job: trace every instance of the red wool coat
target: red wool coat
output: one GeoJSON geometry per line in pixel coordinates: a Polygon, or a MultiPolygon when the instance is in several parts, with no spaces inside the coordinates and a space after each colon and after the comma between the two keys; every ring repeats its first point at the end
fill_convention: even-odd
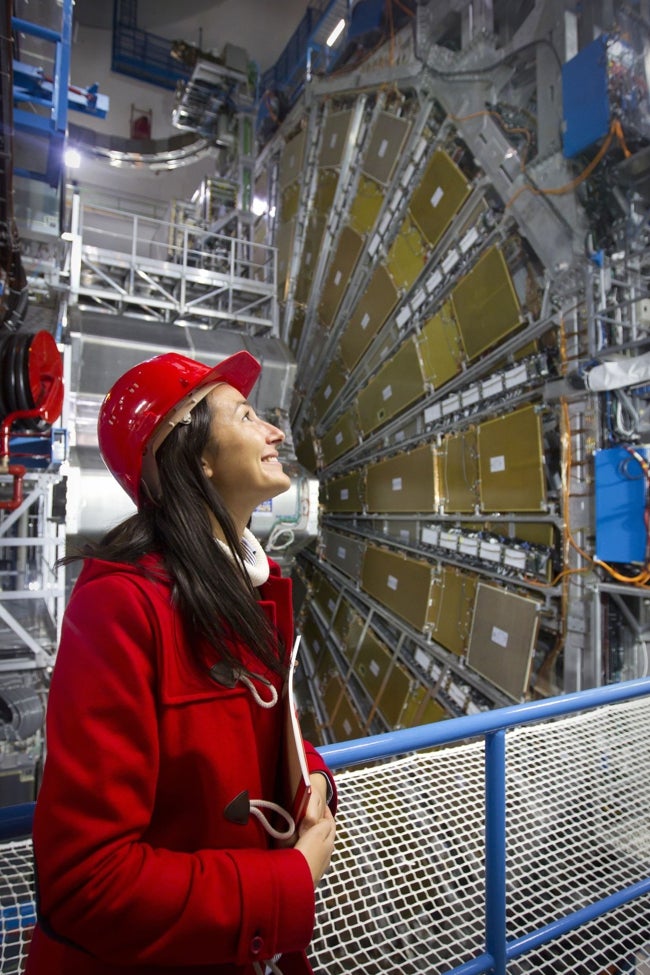
{"type": "MultiPolygon", "coordinates": [[[[181,975],[249,975],[254,963],[281,953],[280,967],[285,975],[302,975],[312,971],[303,952],[311,938],[314,920],[314,893],[309,866],[296,849],[275,849],[255,815],[242,826],[224,818],[224,808],[245,789],[254,798],[277,799],[280,706],[263,710],[242,683],[228,690],[192,665],[166,581],[152,581],[136,568],[93,560],[86,562],[68,605],[50,691],[47,724],[47,758],[34,821],[34,848],[40,899],[40,918],[33,939],[25,975],[181,975]]],[[[282,634],[287,649],[292,645],[291,583],[272,562],[271,577],[261,590],[261,605],[282,634]]],[[[318,753],[306,745],[311,771],[327,771],[318,753]]],[[[255,660],[252,671],[265,674],[280,691],[280,680],[255,660]]],[[[242,660],[251,661],[249,650],[238,647],[242,660]]]]}

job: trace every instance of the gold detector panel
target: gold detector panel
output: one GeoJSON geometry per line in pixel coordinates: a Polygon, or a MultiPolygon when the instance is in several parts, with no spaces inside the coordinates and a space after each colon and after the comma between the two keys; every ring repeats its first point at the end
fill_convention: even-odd
{"type": "Polygon", "coordinates": [[[477,581],[478,577],[449,566],[443,566],[440,583],[441,595],[437,608],[436,618],[432,622],[431,634],[437,642],[457,655],[461,655],[465,652],[471,623],[477,581]]]}
{"type": "Polygon", "coordinates": [[[362,588],[381,603],[422,632],[428,621],[429,605],[434,576],[434,568],[429,564],[422,561],[408,558],[401,554],[386,551],[369,545],[364,559],[361,582],[362,588]]]}
{"type": "Polygon", "coordinates": [[[384,718],[389,728],[394,728],[399,726],[404,712],[412,695],[418,688],[418,683],[402,663],[397,662],[388,674],[385,686],[379,693],[376,703],[378,709],[384,718]]]}
{"type": "Polygon", "coordinates": [[[356,418],[353,411],[348,409],[322,437],[320,446],[325,466],[329,465],[337,458],[358,444],[359,436],[356,418]]]}
{"type": "Polygon", "coordinates": [[[535,601],[484,583],[478,585],[467,659],[468,665],[516,700],[520,700],[527,692],[539,616],[539,606],[535,601]]]}
{"type": "Polygon", "coordinates": [[[478,440],[481,507],[483,511],[514,512],[538,512],[546,507],[545,475],[542,448],[542,436],[541,417],[534,406],[527,407],[480,424],[478,430],[478,440]]]}
{"type": "Polygon", "coordinates": [[[427,259],[426,248],[422,235],[416,225],[408,215],[404,220],[397,235],[388,251],[387,265],[393,280],[398,289],[408,290],[423,270],[427,259]]]}
{"type": "Polygon", "coordinates": [[[280,188],[284,189],[287,185],[300,177],[303,167],[303,162],[305,143],[305,132],[302,128],[299,132],[288,141],[282,153],[279,169],[279,180],[280,188]]]}
{"type": "Polygon", "coordinates": [[[357,654],[354,660],[353,669],[359,681],[365,689],[371,702],[374,703],[387,675],[393,666],[393,655],[374,633],[371,629],[367,628],[363,637],[357,654]]]}
{"type": "Polygon", "coordinates": [[[452,292],[452,299],[461,336],[468,359],[472,360],[514,330],[520,324],[520,311],[519,302],[503,255],[497,247],[491,247],[478,261],[469,273],[460,281],[452,292]]]}
{"type": "Polygon", "coordinates": [[[327,482],[321,488],[321,501],[328,512],[359,512],[363,510],[363,501],[365,494],[364,472],[356,471],[327,482]]]}
{"type": "Polygon", "coordinates": [[[295,297],[297,302],[306,304],[308,298],[315,269],[317,262],[326,225],[326,219],[318,215],[312,215],[309,219],[307,226],[300,267],[296,280],[295,297]]]}
{"type": "Polygon", "coordinates": [[[444,440],[440,449],[441,493],[441,501],[446,511],[453,512],[472,512],[479,506],[479,472],[476,428],[471,427],[457,434],[448,435],[444,440]]]}
{"type": "Polygon", "coordinates": [[[378,117],[371,136],[361,170],[368,176],[385,185],[389,183],[396,164],[399,159],[410,129],[411,124],[408,120],[398,117],[391,113],[381,112],[378,117]]]}
{"type": "Polygon", "coordinates": [[[346,373],[339,358],[336,354],[333,360],[327,370],[322,384],[317,391],[313,399],[313,410],[315,419],[319,420],[335,401],[338,395],[345,385],[346,381],[346,373]]]}
{"type": "Polygon", "coordinates": [[[350,225],[360,233],[366,234],[373,228],[376,222],[384,200],[385,190],[374,180],[361,176],[357,190],[349,209],[349,217],[350,225]]]}
{"type": "Polygon", "coordinates": [[[289,267],[293,246],[295,227],[295,222],[294,220],[278,224],[277,239],[277,279],[278,295],[281,300],[285,299],[288,289],[288,279],[289,267]]]}
{"type": "Polygon", "coordinates": [[[284,223],[294,219],[297,213],[301,189],[301,183],[298,181],[294,181],[287,186],[281,193],[280,210],[280,220],[284,223]]]}
{"type": "Polygon", "coordinates": [[[366,387],[359,392],[357,403],[361,429],[365,434],[378,428],[423,396],[426,391],[415,339],[410,337],[402,345],[397,352],[379,371],[366,387]]]}
{"type": "Polygon", "coordinates": [[[340,350],[343,361],[349,370],[353,369],[398,302],[398,293],[387,269],[382,265],[378,265],[374,271],[366,289],[356,306],[340,341],[340,350]]]}
{"type": "Polygon", "coordinates": [[[356,580],[360,578],[363,559],[365,553],[366,543],[362,540],[343,535],[325,528],[321,531],[325,558],[349,577],[356,580]]]}
{"type": "Polygon", "coordinates": [[[334,198],[338,183],[339,175],[337,171],[329,170],[324,170],[319,173],[313,203],[313,209],[322,217],[326,219],[329,214],[334,198]]]}
{"type": "Polygon", "coordinates": [[[363,237],[347,225],[342,231],[332,260],[327,274],[319,307],[320,320],[328,327],[332,324],[344,293],[353,272],[363,246],[363,237]]]}
{"type": "Polygon", "coordinates": [[[295,449],[297,458],[301,465],[307,469],[311,473],[315,473],[318,467],[318,461],[314,441],[309,429],[302,440],[296,442],[295,449]]]}
{"type": "Polygon", "coordinates": [[[425,378],[437,389],[459,373],[465,357],[452,303],[448,301],[443,304],[437,313],[426,321],[418,338],[425,378]]]}
{"type": "Polygon", "coordinates": [[[322,167],[339,167],[346,144],[352,116],[351,109],[337,112],[330,113],[324,121],[318,165],[322,167]]]}
{"type": "Polygon", "coordinates": [[[435,449],[431,444],[424,444],[416,449],[368,466],[366,475],[368,510],[372,512],[430,512],[436,508],[435,464],[436,464],[435,449]]]}
{"type": "Polygon", "coordinates": [[[410,215],[431,246],[435,246],[468,196],[471,190],[464,175],[443,150],[435,150],[420,183],[413,195],[409,207],[410,215]]]}

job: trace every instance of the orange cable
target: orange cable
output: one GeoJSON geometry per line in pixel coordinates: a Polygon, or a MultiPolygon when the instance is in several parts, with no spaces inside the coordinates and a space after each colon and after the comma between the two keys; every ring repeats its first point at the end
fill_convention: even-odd
{"type": "Polygon", "coordinates": [[[529,191],[537,195],[562,195],[572,190],[586,180],[598,165],[609,149],[615,134],[623,149],[624,154],[629,154],[619,121],[614,119],[611,126],[606,139],[596,155],[580,174],[568,183],[560,187],[548,188],[539,188],[527,183],[519,188],[505,205],[506,209],[525,191],[529,191]]]}
{"type": "Polygon", "coordinates": [[[414,16],[414,11],[411,10],[402,3],[401,4],[401,0],[393,0],[394,3],[404,12],[409,16],[412,17],[414,16]]]}
{"type": "Polygon", "coordinates": [[[394,65],[394,28],[393,17],[392,0],[385,0],[385,7],[387,8],[389,25],[389,37],[390,41],[389,54],[389,63],[391,67],[394,65]]]}

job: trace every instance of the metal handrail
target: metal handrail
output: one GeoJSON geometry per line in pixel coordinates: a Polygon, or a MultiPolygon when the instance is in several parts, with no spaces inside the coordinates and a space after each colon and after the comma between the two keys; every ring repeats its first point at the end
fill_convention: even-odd
{"type": "MultiPolygon", "coordinates": [[[[479,738],[485,738],[485,886],[484,899],[486,952],[450,970],[446,975],[506,975],[508,961],[544,944],[638,897],[650,893],[650,877],[622,889],[581,909],[518,938],[508,940],[506,929],[507,902],[506,887],[506,733],[509,729],[650,695],[650,677],[634,680],[498,709],[417,727],[320,747],[319,751],[332,770],[429,748],[479,738]]],[[[381,775],[380,765],[376,774],[381,775]]]]}

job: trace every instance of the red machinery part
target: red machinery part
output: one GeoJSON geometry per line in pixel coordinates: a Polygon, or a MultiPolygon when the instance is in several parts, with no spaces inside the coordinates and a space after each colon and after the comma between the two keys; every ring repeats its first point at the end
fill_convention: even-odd
{"type": "Polygon", "coordinates": [[[34,334],[27,351],[27,373],[29,390],[35,407],[43,421],[50,425],[57,419],[62,410],[64,393],[63,380],[63,366],[62,359],[54,338],[48,331],[42,330],[34,334]]]}
{"type": "Polygon", "coordinates": [[[57,419],[61,412],[64,396],[62,359],[53,336],[48,332],[43,330],[29,335],[21,334],[9,336],[6,343],[15,343],[12,352],[19,352],[13,364],[14,373],[11,378],[18,392],[11,402],[15,408],[4,417],[0,429],[0,471],[12,475],[14,480],[12,499],[0,502],[0,510],[15,510],[23,501],[23,479],[26,469],[21,465],[9,465],[9,440],[11,427],[18,421],[36,419],[50,425],[57,419]]]}

